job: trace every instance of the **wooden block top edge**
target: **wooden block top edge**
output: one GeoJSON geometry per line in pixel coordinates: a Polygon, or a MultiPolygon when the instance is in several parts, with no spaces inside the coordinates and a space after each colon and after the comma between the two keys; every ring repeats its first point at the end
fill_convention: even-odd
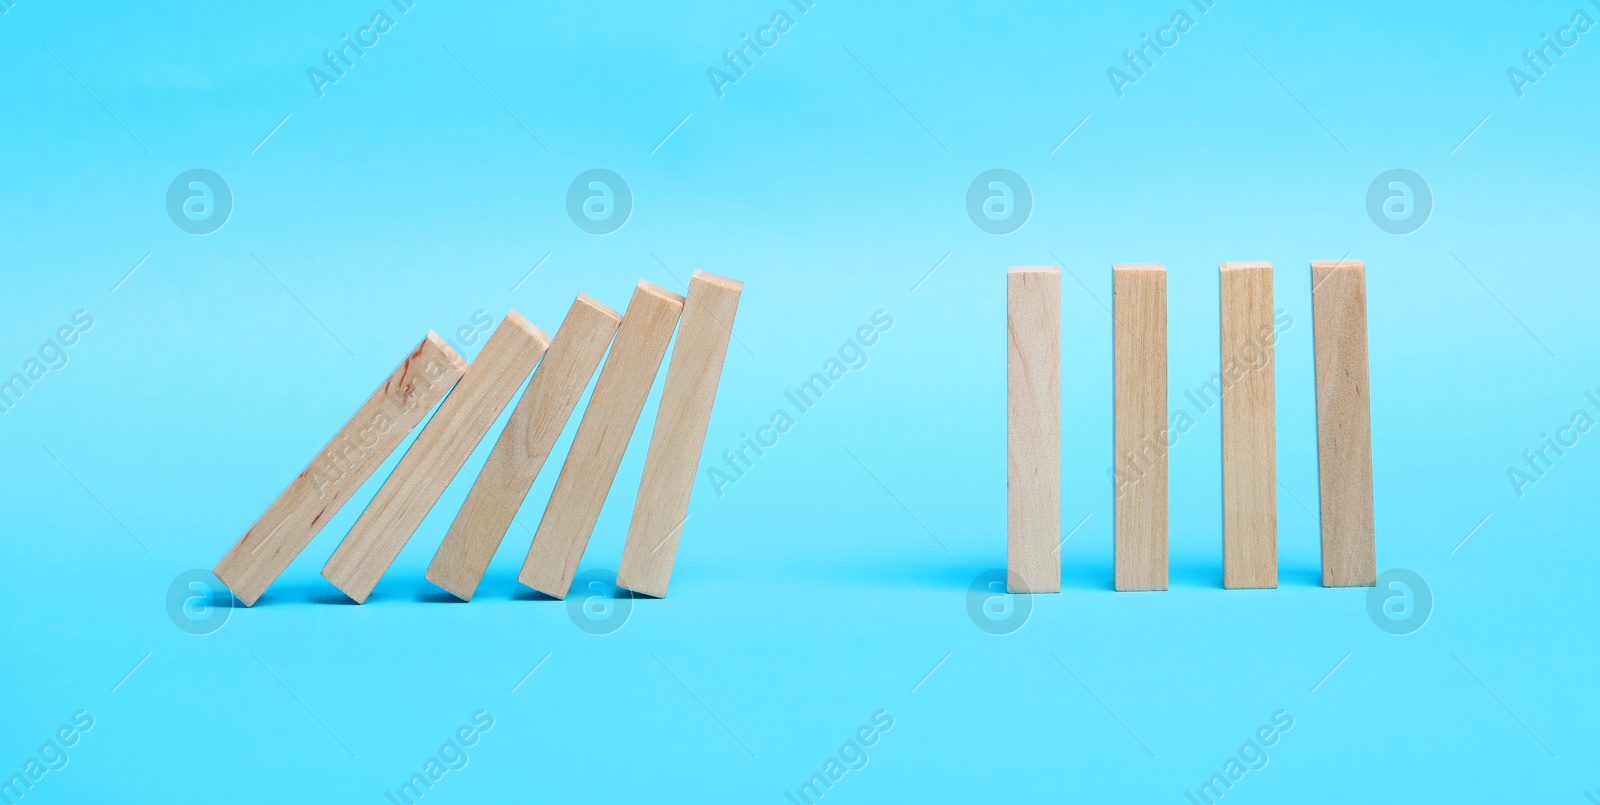
{"type": "Polygon", "coordinates": [[[551,339],[544,331],[529,321],[514,309],[509,309],[501,325],[510,325],[522,330],[545,348],[549,347],[551,339]]]}
{"type": "Polygon", "coordinates": [[[666,301],[673,302],[681,306],[685,300],[684,296],[644,280],[640,280],[635,289],[635,293],[644,293],[666,301]]]}
{"type": "Polygon", "coordinates": [[[1363,260],[1344,259],[1340,260],[1311,260],[1312,271],[1347,270],[1365,272],[1365,266],[1363,260]]]}
{"type": "Polygon", "coordinates": [[[1125,263],[1123,264],[1113,264],[1112,269],[1116,272],[1126,272],[1130,273],[1139,272],[1165,273],[1166,269],[1165,265],[1161,263],[1125,263]]]}
{"type": "Polygon", "coordinates": [[[692,272],[690,281],[691,287],[696,280],[716,285],[735,292],[742,291],[742,281],[697,269],[692,272]]]}
{"type": "MultiPolygon", "coordinates": [[[[445,340],[430,329],[424,338],[422,342],[430,343],[442,353],[458,373],[464,373],[469,363],[453,349],[445,340]]],[[[420,343],[417,350],[420,350],[422,345],[420,343]]]]}
{"type": "Polygon", "coordinates": [[[1231,271],[1260,270],[1264,269],[1270,271],[1273,267],[1271,261],[1226,261],[1219,263],[1220,270],[1224,272],[1231,271]]]}
{"type": "Polygon", "coordinates": [[[1060,267],[1053,265],[1043,265],[1039,266],[1011,266],[1008,270],[1008,274],[1020,274],[1037,273],[1046,274],[1053,273],[1057,274],[1060,273],[1060,267]]]}
{"type": "Polygon", "coordinates": [[[611,308],[586,294],[580,292],[577,295],[573,305],[581,304],[591,308],[617,322],[621,322],[621,315],[611,308]]]}

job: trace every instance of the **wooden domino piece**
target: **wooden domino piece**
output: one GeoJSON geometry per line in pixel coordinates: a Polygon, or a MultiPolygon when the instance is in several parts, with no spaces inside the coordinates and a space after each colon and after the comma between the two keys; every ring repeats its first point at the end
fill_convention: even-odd
{"type": "Polygon", "coordinates": [[[618,587],[656,597],[665,597],[690,499],[742,287],[742,282],[697,270],[692,275],[648,451],[616,582],[618,587]]]}
{"type": "Polygon", "coordinates": [[[1273,269],[1268,262],[1225,262],[1220,264],[1221,425],[1222,437],[1224,588],[1275,588],[1278,582],[1276,523],[1275,400],[1273,269]]]}
{"type": "Polygon", "coordinates": [[[536,478],[603,357],[621,319],[616,312],[581,292],[576,298],[512,414],[426,572],[426,579],[463,600],[470,600],[536,478]]]}
{"type": "Polygon", "coordinates": [[[1010,267],[1007,278],[1007,591],[1011,593],[1054,593],[1060,591],[1061,491],[1061,376],[1060,272],[1056,266],[1010,267]]]}
{"type": "Polygon", "coordinates": [[[428,423],[321,571],[323,576],[358,603],[363,603],[521,384],[533,370],[551,339],[512,309],[496,329],[455,388],[428,423]]]}
{"type": "Polygon", "coordinates": [[[1113,266],[1114,324],[1114,376],[1115,590],[1165,590],[1168,586],[1168,536],[1166,270],[1162,264],[1121,264],[1113,266]]]}
{"type": "Polygon", "coordinates": [[[1360,260],[1312,261],[1316,407],[1321,522],[1322,570],[1324,587],[1373,586],[1376,582],[1374,496],[1370,413],[1365,266],[1360,260]]]}
{"type": "Polygon", "coordinates": [[[521,583],[554,598],[565,598],[670,341],[683,306],[684,297],[641,280],[633,294],[576,435],[518,577],[521,583]]]}
{"type": "Polygon", "coordinates": [[[431,330],[216,565],[213,572],[246,607],[254,604],[258,598],[395,449],[441,398],[458,382],[468,364],[431,330]]]}

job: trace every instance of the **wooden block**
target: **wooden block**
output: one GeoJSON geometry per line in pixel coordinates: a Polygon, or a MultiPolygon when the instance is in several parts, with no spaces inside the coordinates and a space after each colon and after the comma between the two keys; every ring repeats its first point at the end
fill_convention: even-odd
{"type": "Polygon", "coordinates": [[[1160,264],[1123,264],[1113,266],[1114,320],[1114,357],[1115,589],[1120,591],[1168,589],[1168,542],[1166,268],[1160,264]]]}
{"type": "Polygon", "coordinates": [[[616,312],[580,292],[568,312],[426,572],[426,579],[465,601],[470,599],[540,470],[603,357],[621,319],[616,312]]]}
{"type": "Polygon", "coordinates": [[[321,574],[359,604],[365,600],[450,483],[519,386],[526,379],[551,341],[544,333],[512,309],[495,330],[450,396],[443,402],[324,567],[321,574]]]}
{"type": "Polygon", "coordinates": [[[742,287],[742,282],[701,271],[693,272],[648,451],[617,578],[618,587],[656,597],[665,597],[690,499],[742,287]]]}
{"type": "Polygon", "coordinates": [[[1323,571],[1323,586],[1374,586],[1376,581],[1374,498],[1368,362],[1365,268],[1361,261],[1312,261],[1316,404],[1323,571]]]}
{"type": "Polygon", "coordinates": [[[443,340],[431,332],[421,341],[217,564],[213,572],[247,606],[252,605],[322,528],[396,448],[439,399],[443,398],[461,377],[467,365],[443,340]]]}
{"type": "Polygon", "coordinates": [[[1013,593],[1052,593],[1060,591],[1061,489],[1061,375],[1060,272],[1055,266],[1009,268],[1007,280],[1007,591],[1013,593]]]}
{"type": "Polygon", "coordinates": [[[1275,341],[1272,265],[1265,262],[1227,262],[1220,264],[1221,362],[1220,387],[1222,430],[1224,588],[1276,588],[1277,580],[1274,345],[1275,341]]]}
{"type": "Polygon", "coordinates": [[[635,290],[569,452],[520,573],[518,581],[556,599],[565,597],[590,537],[669,343],[683,306],[684,297],[641,280],[635,290]]]}

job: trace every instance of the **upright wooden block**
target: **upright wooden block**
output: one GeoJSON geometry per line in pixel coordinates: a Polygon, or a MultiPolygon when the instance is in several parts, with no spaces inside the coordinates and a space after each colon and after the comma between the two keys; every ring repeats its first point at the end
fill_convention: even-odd
{"type": "Polygon", "coordinates": [[[459,384],[428,423],[324,567],[322,575],[358,603],[363,602],[440,497],[509,400],[535,366],[550,342],[545,334],[513,310],[508,313],[467,370],[459,384]]]}
{"type": "Polygon", "coordinates": [[[1012,267],[1007,273],[1007,591],[1013,593],[1052,593],[1060,591],[1061,489],[1061,366],[1060,275],[1058,266],[1012,267]]]}
{"type": "Polygon", "coordinates": [[[1274,344],[1275,340],[1272,265],[1265,262],[1227,262],[1220,265],[1221,374],[1220,383],[1222,430],[1224,588],[1273,588],[1277,586],[1274,344]]]}
{"type": "Polygon", "coordinates": [[[671,358],[617,577],[617,587],[656,597],[665,597],[690,499],[742,287],[742,282],[697,270],[691,278],[676,341],[671,358]]]}
{"type": "Polygon", "coordinates": [[[518,581],[554,598],[565,598],[666,351],[683,306],[684,297],[641,280],[635,290],[569,452],[520,573],[518,581]]]}
{"type": "Polygon", "coordinates": [[[1168,541],[1166,271],[1162,264],[1122,264],[1113,266],[1114,320],[1114,364],[1115,588],[1120,591],[1165,590],[1168,586],[1168,541]]]}
{"type": "Polygon", "coordinates": [[[426,579],[465,601],[470,599],[540,470],[603,357],[620,321],[618,313],[580,292],[557,331],[548,350],[512,414],[426,572],[426,579]]]}
{"type": "Polygon", "coordinates": [[[440,398],[444,397],[462,376],[467,364],[441,339],[431,332],[422,340],[216,565],[213,572],[247,606],[252,605],[364,482],[369,478],[440,398]]]}
{"type": "Polygon", "coordinates": [[[1312,261],[1314,339],[1323,575],[1323,586],[1373,586],[1376,582],[1374,496],[1370,413],[1365,268],[1361,261],[1312,261]]]}

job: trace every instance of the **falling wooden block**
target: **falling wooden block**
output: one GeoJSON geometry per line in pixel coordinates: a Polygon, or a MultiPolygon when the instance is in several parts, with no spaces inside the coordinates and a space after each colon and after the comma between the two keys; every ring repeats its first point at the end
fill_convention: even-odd
{"type": "Polygon", "coordinates": [[[1361,261],[1312,261],[1316,407],[1321,520],[1323,586],[1373,586],[1376,582],[1374,498],[1368,362],[1365,268],[1361,261]]]}
{"type": "Polygon", "coordinates": [[[467,365],[443,340],[431,332],[424,338],[216,565],[213,573],[247,606],[252,605],[322,528],[396,448],[439,399],[443,398],[461,377],[467,365]]]}
{"type": "Polygon", "coordinates": [[[641,280],[635,290],[558,479],[520,573],[519,582],[554,598],[565,598],[670,341],[683,305],[684,297],[641,280]]]}
{"type": "Polygon", "coordinates": [[[656,597],[665,597],[690,499],[743,283],[703,271],[693,272],[648,451],[616,582],[618,587],[656,597]]]}
{"type": "Polygon", "coordinates": [[[363,603],[521,384],[531,372],[551,341],[544,333],[512,309],[496,329],[455,388],[423,430],[324,567],[322,575],[358,603],[363,603]]]}
{"type": "Polygon", "coordinates": [[[1277,582],[1274,346],[1275,342],[1272,265],[1265,262],[1225,262],[1220,265],[1221,372],[1217,383],[1221,400],[1222,431],[1224,588],[1275,588],[1277,582]]]}
{"type": "Polygon", "coordinates": [[[1166,270],[1162,264],[1123,264],[1113,266],[1114,322],[1114,376],[1115,590],[1165,590],[1168,586],[1168,540],[1166,270]]]}
{"type": "Polygon", "coordinates": [[[1008,593],[1052,593],[1060,591],[1061,491],[1061,377],[1060,272],[1055,266],[1009,268],[1007,279],[1007,589],[1008,593]]]}
{"type": "Polygon", "coordinates": [[[584,294],[579,294],[568,312],[426,572],[426,579],[465,601],[470,599],[533,483],[605,353],[621,318],[614,311],[584,294]]]}

